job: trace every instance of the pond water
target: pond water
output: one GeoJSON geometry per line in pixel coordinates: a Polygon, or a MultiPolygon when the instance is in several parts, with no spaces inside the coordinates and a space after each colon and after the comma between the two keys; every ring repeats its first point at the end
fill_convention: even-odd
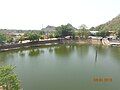
{"type": "Polygon", "coordinates": [[[24,90],[120,90],[120,48],[116,47],[105,47],[101,46],[85,45],[57,45],[53,46],[42,46],[39,48],[32,48],[28,50],[21,50],[5,52],[1,52],[0,55],[0,65],[12,65],[16,66],[15,72],[17,73],[20,80],[21,80],[21,84],[24,90]],[[106,77],[112,79],[112,81],[99,81],[101,80],[95,81],[95,77],[105,79],[106,77]]]}

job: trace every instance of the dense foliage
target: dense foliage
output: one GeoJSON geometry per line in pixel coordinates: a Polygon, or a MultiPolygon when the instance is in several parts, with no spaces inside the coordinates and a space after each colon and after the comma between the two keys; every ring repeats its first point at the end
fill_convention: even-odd
{"type": "Polygon", "coordinates": [[[0,33],[0,44],[2,44],[6,41],[6,37],[5,34],[0,33]]]}
{"type": "Polygon", "coordinates": [[[111,34],[107,31],[103,30],[104,31],[99,31],[96,35],[104,38],[105,37],[110,35],[111,34]]]}
{"type": "Polygon", "coordinates": [[[90,34],[89,30],[85,28],[87,28],[87,26],[83,24],[82,24],[79,29],[77,33],[78,36],[83,39],[87,39],[90,34]]]}
{"type": "Polygon", "coordinates": [[[13,69],[16,67],[10,66],[1,66],[0,69],[0,86],[1,86],[6,90],[19,90],[20,88],[19,80],[18,80],[17,76],[13,71],[13,69]]]}
{"type": "Polygon", "coordinates": [[[9,43],[13,42],[13,37],[9,35],[10,36],[6,36],[6,40],[8,44],[9,43]]]}
{"type": "Polygon", "coordinates": [[[38,41],[40,37],[37,33],[28,33],[28,39],[31,41],[38,41]]]}
{"type": "MultiPolygon", "coordinates": [[[[118,15],[118,16],[114,18],[110,21],[104,24],[102,24],[96,27],[94,30],[101,31],[101,30],[110,31],[119,31],[120,29],[120,15],[118,15]]],[[[93,29],[92,27],[91,29],[93,29]]]]}
{"type": "Polygon", "coordinates": [[[73,36],[75,35],[73,28],[69,27],[69,24],[66,25],[62,25],[58,27],[56,27],[56,29],[55,36],[58,37],[73,36]]]}
{"type": "Polygon", "coordinates": [[[120,29],[117,34],[118,38],[120,38],[120,29]]]}

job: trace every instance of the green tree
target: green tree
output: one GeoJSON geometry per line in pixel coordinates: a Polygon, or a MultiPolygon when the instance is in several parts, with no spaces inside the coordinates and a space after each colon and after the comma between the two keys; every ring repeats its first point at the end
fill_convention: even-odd
{"type": "Polygon", "coordinates": [[[23,43],[21,42],[25,40],[25,39],[24,35],[21,35],[19,39],[20,43],[23,43]]]}
{"type": "Polygon", "coordinates": [[[15,67],[8,65],[10,66],[1,66],[0,69],[0,86],[2,86],[4,90],[19,90],[20,88],[20,84],[18,79],[17,76],[13,71],[15,67]]]}
{"type": "Polygon", "coordinates": [[[29,52],[29,56],[38,56],[40,53],[39,49],[31,49],[29,52]]]}
{"type": "Polygon", "coordinates": [[[44,31],[40,31],[39,34],[40,35],[45,35],[45,32],[44,31]]]}
{"type": "Polygon", "coordinates": [[[54,38],[55,36],[54,32],[50,32],[48,35],[49,38],[54,38]]]}
{"type": "Polygon", "coordinates": [[[98,26],[95,28],[95,31],[99,31],[104,30],[105,24],[102,24],[98,26]]]}
{"type": "Polygon", "coordinates": [[[6,41],[6,37],[5,34],[0,33],[0,44],[2,44],[6,41]]]}
{"type": "Polygon", "coordinates": [[[117,36],[120,40],[120,30],[118,30],[117,35],[117,36]]]}
{"type": "Polygon", "coordinates": [[[6,36],[6,39],[7,43],[12,43],[13,41],[13,37],[11,36],[6,36]]]}
{"type": "Polygon", "coordinates": [[[70,36],[74,36],[75,34],[74,30],[72,30],[74,29],[68,26],[70,25],[62,25],[58,27],[56,27],[56,31],[55,36],[60,37],[70,36]]]}
{"type": "Polygon", "coordinates": [[[95,30],[95,27],[92,27],[88,30],[93,31],[95,30]]]}
{"type": "Polygon", "coordinates": [[[82,24],[79,28],[78,32],[79,36],[83,39],[87,39],[90,34],[90,31],[88,30],[86,25],[84,24],[82,24]]]}
{"type": "Polygon", "coordinates": [[[60,37],[61,34],[60,33],[57,29],[54,33],[55,38],[56,38],[60,37]]]}
{"type": "Polygon", "coordinates": [[[82,24],[79,28],[79,29],[86,30],[87,26],[84,24],[82,24]]]}
{"type": "Polygon", "coordinates": [[[100,36],[104,38],[105,37],[110,35],[111,34],[107,31],[104,30],[100,31],[96,34],[96,36],[100,36]]]}
{"type": "Polygon", "coordinates": [[[39,41],[40,36],[36,33],[29,33],[28,35],[28,39],[31,41],[39,41]]]}

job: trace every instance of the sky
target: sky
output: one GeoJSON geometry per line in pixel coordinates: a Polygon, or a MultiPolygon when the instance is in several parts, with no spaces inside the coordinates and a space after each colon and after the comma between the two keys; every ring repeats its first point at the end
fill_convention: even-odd
{"type": "Polygon", "coordinates": [[[48,25],[54,26],[58,26],[64,24],[71,23],[74,27],[78,28],[81,24],[86,24],[88,28],[99,25],[108,21],[120,14],[120,0],[0,0],[0,29],[33,29],[38,30],[47,26],[48,25]]]}

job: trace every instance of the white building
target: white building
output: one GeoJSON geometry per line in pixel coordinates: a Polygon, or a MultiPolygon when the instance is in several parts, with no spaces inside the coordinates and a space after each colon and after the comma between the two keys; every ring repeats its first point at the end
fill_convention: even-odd
{"type": "Polygon", "coordinates": [[[99,32],[97,31],[90,31],[90,33],[93,35],[95,35],[99,32]]]}

